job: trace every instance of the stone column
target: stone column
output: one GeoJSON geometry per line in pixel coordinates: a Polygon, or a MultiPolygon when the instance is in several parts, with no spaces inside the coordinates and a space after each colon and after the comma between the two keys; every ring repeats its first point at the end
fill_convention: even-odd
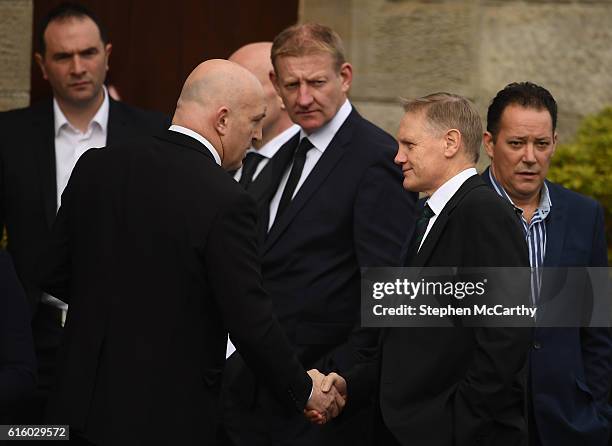
{"type": "Polygon", "coordinates": [[[32,0],[0,0],[0,111],[29,105],[30,89],[30,73],[32,57],[32,30],[33,4],[32,0]]]}

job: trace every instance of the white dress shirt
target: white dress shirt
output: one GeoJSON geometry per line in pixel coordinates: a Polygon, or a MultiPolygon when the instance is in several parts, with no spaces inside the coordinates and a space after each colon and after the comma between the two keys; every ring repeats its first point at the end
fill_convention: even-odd
{"type": "MultiPolygon", "coordinates": [[[[253,182],[269,161],[287,141],[293,137],[301,128],[295,124],[294,124],[269,141],[259,149],[252,147],[245,153],[255,152],[264,157],[259,163],[252,177],[253,182]]],[[[239,181],[242,175],[242,167],[235,172],[234,180],[239,181]]]]}
{"type": "Polygon", "coordinates": [[[478,175],[475,168],[467,168],[450,179],[437,189],[426,202],[435,215],[430,219],[421,243],[418,249],[420,249],[428,235],[437,218],[450,199],[452,198],[465,181],[474,175],[478,175]]]}
{"type": "Polygon", "coordinates": [[[189,136],[195,139],[202,144],[207,148],[214,158],[215,162],[220,166],[222,165],[220,156],[212,144],[208,140],[198,133],[188,128],[178,125],[172,125],[169,128],[169,130],[189,136]]]}
{"type": "Polygon", "coordinates": [[[89,149],[95,147],[102,147],[106,146],[109,111],[109,103],[108,94],[105,87],[103,87],[104,98],[102,103],[97,112],[89,123],[86,131],[82,132],[71,124],[62,112],[56,99],[53,99],[55,142],[56,177],[57,191],[57,209],[59,209],[61,202],[61,195],[67,184],[74,166],[82,154],[89,149]]]}
{"type": "MultiPolygon", "coordinates": [[[[332,119],[326,124],[308,136],[303,129],[300,131],[300,141],[306,136],[314,146],[307,154],[303,170],[292,197],[294,198],[305,181],[310,174],[339,129],[351,113],[352,107],[348,99],[347,99],[332,119]]],[[[268,226],[268,230],[272,227],[277,213],[279,204],[293,164],[291,163],[285,171],[278,188],[270,203],[270,209],[268,226]]]]}

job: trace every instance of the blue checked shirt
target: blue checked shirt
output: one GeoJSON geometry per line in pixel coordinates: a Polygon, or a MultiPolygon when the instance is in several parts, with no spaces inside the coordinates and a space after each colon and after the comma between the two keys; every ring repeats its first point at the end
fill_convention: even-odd
{"type": "Polygon", "coordinates": [[[523,216],[523,210],[515,205],[507,193],[495,178],[491,169],[489,169],[489,176],[494,188],[499,195],[509,201],[520,214],[523,229],[528,246],[531,271],[531,283],[532,305],[536,305],[540,291],[542,278],[541,269],[544,260],[546,248],[546,227],[545,220],[550,213],[552,205],[547,185],[543,183],[539,205],[534,214],[529,224],[523,216]]]}

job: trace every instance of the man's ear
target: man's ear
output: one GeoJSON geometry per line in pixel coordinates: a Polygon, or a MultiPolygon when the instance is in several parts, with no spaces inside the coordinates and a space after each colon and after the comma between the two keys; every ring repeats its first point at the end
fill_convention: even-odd
{"type": "Polygon", "coordinates": [[[277,81],[276,75],[274,70],[273,69],[269,71],[269,79],[275,90],[277,94],[277,101],[279,102],[279,106],[281,110],[285,110],[286,108],[284,104],[284,102],[281,95],[280,94],[280,90],[277,81]]]}
{"type": "Polygon", "coordinates": [[[558,133],[555,132],[553,135],[553,148],[552,152],[551,157],[553,156],[556,150],[558,142],[558,133]]]}
{"type": "Polygon", "coordinates": [[[107,43],[104,48],[106,60],[106,68],[107,72],[109,68],[109,60],[112,49],[112,45],[111,43],[107,43]]]}
{"type": "Polygon", "coordinates": [[[225,136],[228,132],[229,118],[229,110],[226,106],[222,106],[215,112],[215,119],[214,126],[216,130],[221,136],[225,136]]]}
{"type": "Polygon", "coordinates": [[[278,79],[274,70],[270,70],[269,74],[269,78],[279,97],[280,95],[281,97],[280,87],[278,83],[279,80],[278,79]]]}
{"type": "Polygon", "coordinates": [[[279,105],[279,106],[282,111],[286,111],[286,107],[282,98],[282,97],[277,94],[277,98],[279,105]]]}
{"type": "Polygon", "coordinates": [[[493,155],[494,151],[493,152],[494,144],[494,140],[493,136],[490,132],[486,131],[485,131],[483,135],[483,144],[486,152],[490,159],[493,159],[493,155]]]}
{"type": "Polygon", "coordinates": [[[447,158],[451,158],[458,152],[461,145],[462,136],[458,129],[449,129],[444,136],[444,144],[445,142],[444,154],[447,158]]]}
{"type": "Polygon", "coordinates": [[[347,94],[351,86],[353,74],[352,65],[349,63],[344,63],[340,69],[339,74],[342,80],[342,92],[347,94]]]}
{"type": "Polygon", "coordinates": [[[42,55],[38,52],[35,52],[34,57],[41,70],[42,75],[45,80],[49,80],[44,66],[44,59],[42,55]]]}

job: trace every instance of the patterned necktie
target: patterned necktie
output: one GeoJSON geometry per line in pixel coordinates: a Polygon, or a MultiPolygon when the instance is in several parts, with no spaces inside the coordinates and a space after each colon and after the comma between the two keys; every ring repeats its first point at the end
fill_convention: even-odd
{"type": "Polygon", "coordinates": [[[435,214],[427,204],[424,205],[422,212],[416,223],[415,240],[415,252],[418,252],[419,249],[427,228],[429,221],[435,214]]]}
{"type": "Polygon", "coordinates": [[[291,201],[295,190],[301,176],[304,166],[307,152],[314,147],[308,138],[304,137],[301,141],[295,153],[293,160],[293,164],[286,184],[280,200],[275,220],[277,222],[279,217],[287,207],[291,201]]]}
{"type": "Polygon", "coordinates": [[[245,189],[249,189],[248,188],[252,182],[253,176],[255,172],[258,165],[265,157],[255,152],[249,152],[243,161],[242,172],[239,182],[245,189]]]}

